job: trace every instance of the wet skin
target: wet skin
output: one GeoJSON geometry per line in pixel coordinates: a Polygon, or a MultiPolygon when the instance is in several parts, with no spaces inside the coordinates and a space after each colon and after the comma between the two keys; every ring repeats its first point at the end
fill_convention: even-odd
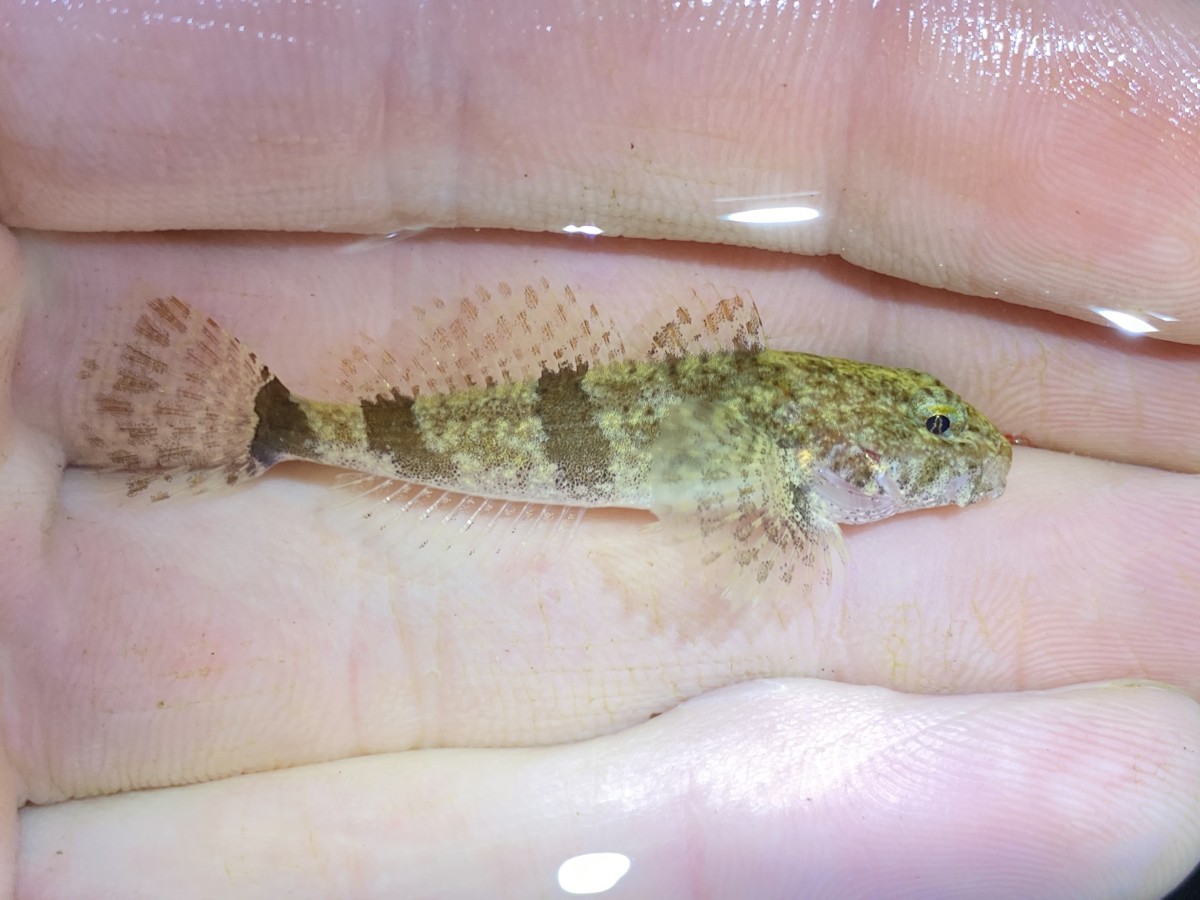
{"type": "Polygon", "coordinates": [[[0,342],[11,403],[2,409],[4,714],[7,881],[21,896],[174,895],[277,896],[290,890],[389,896],[499,884],[513,897],[546,892],[567,856],[615,848],[635,859],[624,886],[650,896],[701,883],[787,896],[799,884],[837,896],[877,896],[912,874],[951,895],[977,883],[1054,895],[1160,895],[1196,861],[1197,511],[1197,386],[1196,121],[1187,104],[1196,58],[1189,5],[988,10],[988,33],[1013,36],[994,53],[974,19],[948,8],[848,4],[754,20],[710,7],[619,16],[554,7],[506,32],[440,8],[323,9],[206,32],[151,17],[136,30],[105,10],[25,5],[5,30],[0,207],[5,224],[27,228],[0,248],[0,342]],[[707,608],[709,595],[668,589],[690,565],[640,538],[648,516],[608,513],[584,520],[559,560],[464,554],[454,535],[397,513],[362,521],[375,496],[333,505],[325,475],[291,463],[216,501],[126,509],[97,479],[60,468],[77,410],[69,390],[102,307],[144,282],[190,298],[234,330],[298,396],[320,397],[364,331],[401,358],[417,349],[404,315],[432,298],[541,275],[616,300],[610,314],[651,332],[701,285],[749,291],[769,324],[772,347],[929,371],[1036,448],[1018,447],[1003,499],[848,529],[847,593],[837,604],[761,608],[752,629],[698,616],[684,640],[653,604],[707,608]],[[758,194],[816,188],[814,227],[765,231],[714,224],[714,198],[758,194]],[[416,221],[464,227],[350,254],[344,238],[294,234],[305,229],[381,230],[416,221]],[[1156,338],[1133,341],[1098,324],[1093,306],[1175,317],[1156,338]],[[647,242],[472,231],[475,225],[550,231],[586,217],[647,242]],[[180,228],[283,229],[287,234],[50,234],[180,228]],[[867,57],[899,76],[868,84],[853,76],[867,57]],[[1042,29],[1034,56],[1018,40],[1020,23],[1042,29]],[[629,573],[627,559],[662,567],[660,581],[629,573]],[[771,245],[785,255],[688,241],[771,245]]]}

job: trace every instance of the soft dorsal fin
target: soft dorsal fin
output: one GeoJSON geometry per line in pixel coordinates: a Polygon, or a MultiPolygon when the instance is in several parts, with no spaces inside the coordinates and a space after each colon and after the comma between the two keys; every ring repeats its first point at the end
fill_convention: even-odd
{"type": "Polygon", "coordinates": [[[477,286],[472,293],[448,300],[438,297],[413,310],[413,324],[419,335],[417,351],[401,361],[395,352],[381,347],[373,338],[364,334],[341,366],[341,386],[350,396],[367,397],[397,393],[413,396],[536,379],[544,372],[608,364],[632,355],[657,360],[717,352],[762,350],[766,345],[765,334],[756,305],[748,294],[713,292],[710,298],[693,289],[689,302],[677,306],[671,320],[647,330],[645,351],[634,354],[610,318],[601,315],[594,303],[581,301],[570,286],[555,287],[545,278],[518,288],[502,282],[493,289],[477,286]]]}
{"type": "Polygon", "coordinates": [[[342,364],[343,386],[360,397],[397,392],[413,397],[538,378],[544,372],[610,363],[625,357],[625,343],[610,320],[602,318],[595,305],[580,302],[571,286],[554,287],[544,278],[518,288],[504,282],[491,290],[478,285],[472,294],[449,299],[435,298],[426,306],[413,309],[414,323],[420,334],[417,351],[401,362],[393,352],[380,352],[367,337],[342,364]]]}
{"type": "Polygon", "coordinates": [[[718,294],[715,302],[703,298],[693,290],[693,304],[677,306],[674,318],[652,334],[648,356],[652,359],[671,359],[691,355],[735,351],[755,351],[765,349],[766,343],[761,318],[752,298],[735,293],[730,296],[718,294]]]}

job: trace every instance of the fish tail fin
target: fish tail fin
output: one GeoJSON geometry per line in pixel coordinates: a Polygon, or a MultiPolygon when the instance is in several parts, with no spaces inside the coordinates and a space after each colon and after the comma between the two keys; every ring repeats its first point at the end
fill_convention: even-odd
{"type": "Polygon", "coordinates": [[[95,346],[83,360],[77,378],[83,383],[77,421],[84,424],[68,448],[68,462],[76,466],[128,473],[127,495],[163,499],[176,493],[197,493],[253,477],[265,468],[250,452],[258,422],[255,403],[260,389],[273,378],[252,352],[212,320],[174,296],[150,299],[141,311],[126,340],[95,346]]]}

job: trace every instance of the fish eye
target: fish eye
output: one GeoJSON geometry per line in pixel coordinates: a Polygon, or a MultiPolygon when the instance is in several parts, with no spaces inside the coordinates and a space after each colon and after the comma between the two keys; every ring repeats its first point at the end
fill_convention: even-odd
{"type": "Polygon", "coordinates": [[[936,389],[932,388],[920,391],[910,400],[911,427],[918,427],[923,423],[925,429],[928,433],[944,440],[954,440],[965,426],[967,421],[967,414],[958,398],[940,385],[936,389]]]}
{"type": "Polygon", "coordinates": [[[941,414],[936,414],[928,417],[925,421],[925,426],[928,431],[935,435],[942,435],[951,429],[951,420],[947,415],[941,414]]]}

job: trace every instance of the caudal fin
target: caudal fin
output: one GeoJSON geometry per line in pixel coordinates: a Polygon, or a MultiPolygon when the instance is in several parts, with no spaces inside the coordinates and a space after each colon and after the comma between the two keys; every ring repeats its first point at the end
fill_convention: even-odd
{"type": "Polygon", "coordinates": [[[163,499],[176,493],[198,493],[218,485],[232,484],[259,473],[261,467],[249,453],[258,421],[254,405],[259,390],[272,376],[254,355],[214,322],[175,296],[149,300],[125,341],[97,347],[83,360],[77,377],[84,383],[77,420],[83,424],[81,436],[68,448],[68,464],[129,474],[127,494],[163,499]]]}

